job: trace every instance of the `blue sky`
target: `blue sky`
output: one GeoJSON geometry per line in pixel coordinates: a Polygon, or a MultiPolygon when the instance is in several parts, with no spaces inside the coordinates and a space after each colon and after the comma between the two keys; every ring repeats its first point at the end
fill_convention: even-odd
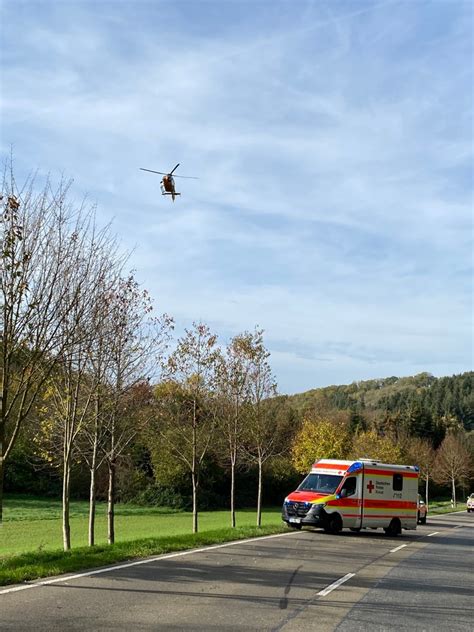
{"type": "Polygon", "coordinates": [[[99,222],[112,221],[125,249],[133,249],[131,263],[140,282],[153,294],[157,311],[174,315],[179,332],[196,320],[206,321],[224,343],[238,332],[262,326],[281,393],[293,393],[320,386],[427,371],[439,376],[472,370],[472,305],[473,3],[454,0],[253,2],[241,0],[175,1],[2,1],[1,6],[1,152],[7,156],[13,146],[18,179],[32,171],[74,178],[74,195],[97,201],[99,222]],[[164,171],[180,162],[183,175],[199,176],[199,180],[176,180],[183,195],[174,203],[159,194],[159,177],[139,171],[139,166],[164,171]]]}

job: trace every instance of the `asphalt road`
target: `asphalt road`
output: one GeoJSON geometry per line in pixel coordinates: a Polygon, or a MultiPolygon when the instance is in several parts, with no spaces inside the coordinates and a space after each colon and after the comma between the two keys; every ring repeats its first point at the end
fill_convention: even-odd
{"type": "Polygon", "coordinates": [[[392,630],[431,631],[469,630],[474,619],[473,578],[473,542],[474,514],[463,513],[429,519],[428,524],[397,538],[389,538],[381,530],[329,536],[320,531],[303,531],[178,554],[97,570],[85,575],[65,576],[38,584],[0,589],[0,630],[91,630],[248,631],[281,631],[306,630],[347,632],[392,630]]]}

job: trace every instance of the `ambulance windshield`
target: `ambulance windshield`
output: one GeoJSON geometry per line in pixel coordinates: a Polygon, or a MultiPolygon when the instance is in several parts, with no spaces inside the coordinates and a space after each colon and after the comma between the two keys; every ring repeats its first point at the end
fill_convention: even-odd
{"type": "Polygon", "coordinates": [[[343,477],[330,474],[326,474],[310,473],[303,481],[297,489],[300,491],[311,491],[330,494],[335,492],[343,477]]]}

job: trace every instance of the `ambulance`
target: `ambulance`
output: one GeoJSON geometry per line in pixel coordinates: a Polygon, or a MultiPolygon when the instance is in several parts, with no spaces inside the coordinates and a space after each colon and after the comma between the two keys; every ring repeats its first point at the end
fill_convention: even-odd
{"type": "Polygon", "coordinates": [[[402,529],[411,530],[417,527],[417,504],[419,471],[417,466],[385,464],[374,460],[362,459],[355,461],[323,459],[316,462],[309,473],[296,490],[286,497],[282,509],[282,518],[291,528],[300,529],[304,526],[321,527],[328,533],[338,534],[344,527],[356,532],[368,528],[372,529],[383,528],[388,535],[395,536],[400,534],[402,529]]]}

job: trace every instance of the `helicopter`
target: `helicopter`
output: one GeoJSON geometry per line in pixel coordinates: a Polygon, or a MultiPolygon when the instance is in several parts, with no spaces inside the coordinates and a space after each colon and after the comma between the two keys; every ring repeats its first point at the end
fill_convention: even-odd
{"type": "Polygon", "coordinates": [[[178,167],[180,163],[179,163],[168,173],[160,172],[144,168],[140,168],[140,170],[162,175],[163,177],[160,184],[162,195],[171,195],[173,202],[174,202],[176,196],[181,195],[181,193],[177,192],[175,188],[174,177],[178,177],[190,179],[199,179],[195,177],[185,176],[173,176],[173,174],[178,167]]]}

